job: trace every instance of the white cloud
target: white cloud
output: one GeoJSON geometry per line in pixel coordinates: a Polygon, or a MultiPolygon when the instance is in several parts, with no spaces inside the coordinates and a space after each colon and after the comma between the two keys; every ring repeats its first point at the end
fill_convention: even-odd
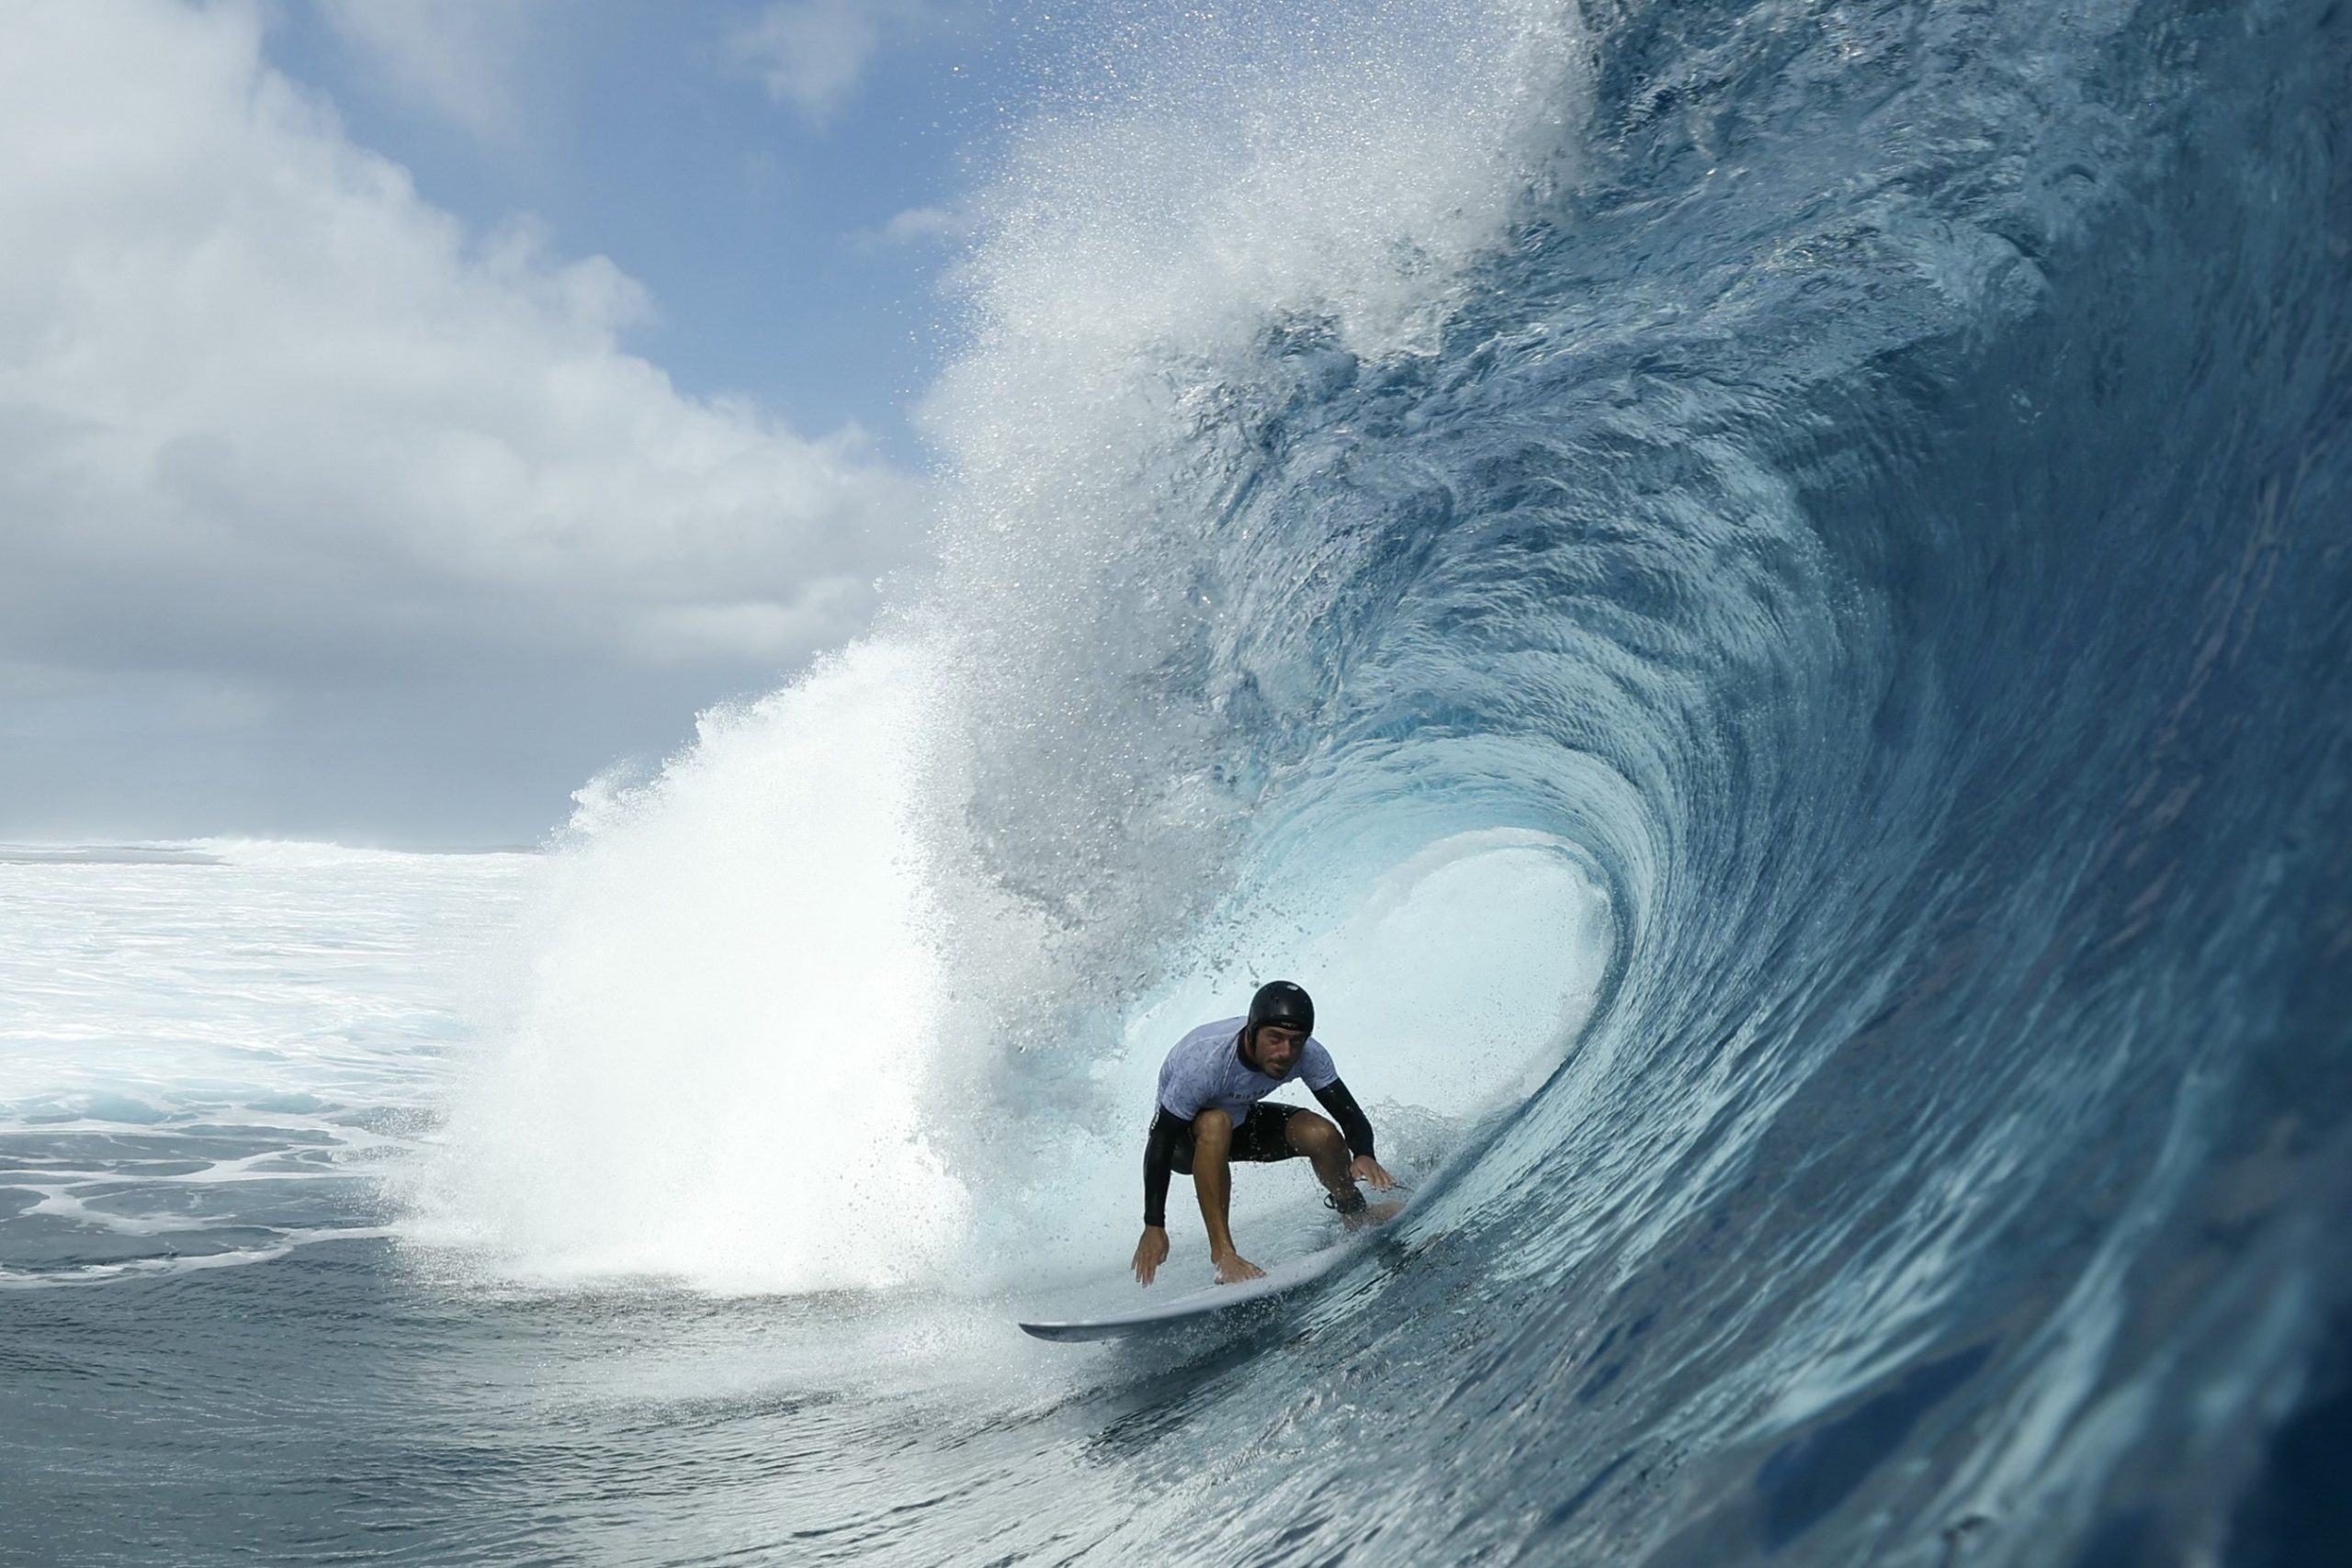
{"type": "Polygon", "coordinates": [[[973,231],[973,220],[967,215],[936,206],[908,209],[893,215],[879,230],[860,232],[858,242],[867,246],[894,246],[964,238],[973,231]]]}
{"type": "Polygon", "coordinates": [[[255,7],[157,0],[82,0],[13,8],[0,66],[0,662],[48,670],[216,671],[259,686],[324,682],[350,668],[392,682],[428,666],[492,677],[522,664],[640,670],[697,660],[770,668],[854,635],[872,610],[872,581],[914,551],[922,496],[853,429],[807,439],[746,404],[683,396],[658,367],[624,351],[616,334],[647,308],[641,289],[603,258],[563,262],[526,228],[484,239],[419,198],[403,169],[349,143],[331,112],[266,66],[255,7]]]}
{"type": "Polygon", "coordinates": [[[546,0],[323,0],[324,15],[346,40],[375,61],[393,92],[414,107],[448,120],[482,140],[498,140],[512,133],[519,112],[513,95],[515,69],[528,50],[546,0]]]}
{"type": "Polygon", "coordinates": [[[823,124],[855,96],[871,63],[888,41],[947,18],[945,8],[933,0],[777,0],[732,34],[729,44],[738,61],[758,72],[772,98],[791,104],[814,123],[823,124]]]}

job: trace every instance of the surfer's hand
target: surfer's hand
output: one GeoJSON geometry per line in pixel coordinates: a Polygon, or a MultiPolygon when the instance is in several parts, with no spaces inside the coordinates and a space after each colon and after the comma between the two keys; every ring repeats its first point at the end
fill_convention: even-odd
{"type": "Polygon", "coordinates": [[[1396,1186],[1395,1179],[1371,1156],[1363,1156],[1355,1158],[1350,1167],[1351,1179],[1365,1182],[1376,1190],[1387,1190],[1396,1186]]]}
{"type": "Polygon", "coordinates": [[[1263,1277],[1265,1271],[1235,1253],[1230,1253],[1215,1260],[1216,1282],[1221,1285],[1237,1283],[1263,1277]]]}
{"type": "Polygon", "coordinates": [[[1159,1267],[1166,1261],[1170,1254],[1170,1245],[1165,1228],[1147,1225],[1134,1255],[1133,1270],[1140,1285],[1148,1286],[1152,1283],[1159,1267]]]}

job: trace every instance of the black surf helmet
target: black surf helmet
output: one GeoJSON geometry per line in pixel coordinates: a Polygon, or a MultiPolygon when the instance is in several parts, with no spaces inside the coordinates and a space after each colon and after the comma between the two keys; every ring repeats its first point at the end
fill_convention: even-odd
{"type": "Polygon", "coordinates": [[[1315,1016],[1312,1000],[1304,988],[1290,981],[1279,980],[1267,983],[1256,991],[1249,1011],[1246,1031],[1253,1049],[1259,1029],[1268,1024],[1295,1029],[1305,1034],[1312,1034],[1315,1016]]]}

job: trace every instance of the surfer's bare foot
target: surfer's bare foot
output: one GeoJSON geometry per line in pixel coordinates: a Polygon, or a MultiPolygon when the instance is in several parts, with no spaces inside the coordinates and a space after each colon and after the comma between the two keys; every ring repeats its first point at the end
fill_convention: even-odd
{"type": "Polygon", "coordinates": [[[1264,1270],[1235,1253],[1216,1260],[1216,1278],[1218,1285],[1232,1284],[1264,1277],[1264,1270]]]}
{"type": "Polygon", "coordinates": [[[1343,1223],[1351,1233],[1371,1226],[1380,1225],[1391,1219],[1406,1206],[1403,1200],[1396,1200],[1365,1206],[1343,1216],[1343,1223]]]}

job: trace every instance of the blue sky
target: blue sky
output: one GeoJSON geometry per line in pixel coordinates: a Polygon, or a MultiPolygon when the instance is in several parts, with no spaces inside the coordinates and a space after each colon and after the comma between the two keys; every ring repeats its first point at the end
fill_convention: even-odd
{"type": "Polygon", "coordinates": [[[656,313],[628,341],[694,394],[748,394],[805,430],[853,418],[873,430],[899,461],[920,461],[903,411],[935,369],[947,318],[933,280],[957,239],[946,220],[988,159],[990,132],[1019,70],[1006,43],[1005,21],[976,7],[803,6],[887,18],[853,78],[814,105],[771,89],[758,28],[778,7],[747,4],[669,6],[609,0],[557,7],[506,2],[519,16],[509,40],[481,66],[490,105],[424,88],[327,9],[298,5],[279,10],[269,50],[282,70],[330,96],[356,139],[404,164],[427,197],[485,231],[527,215],[560,253],[605,254],[650,292],[656,313]]]}
{"type": "Polygon", "coordinates": [[[936,368],[948,318],[933,279],[956,240],[948,218],[990,156],[991,134],[1017,107],[1024,65],[1011,39],[1018,19],[969,6],[662,4],[611,0],[557,6],[504,1],[514,21],[478,41],[476,75],[435,89],[330,9],[303,5],[280,8],[267,47],[279,68],[332,98],[356,140],[408,167],[425,197],[486,231],[527,214],[563,254],[604,254],[650,292],[656,314],[628,339],[693,394],[748,394],[805,431],[854,419],[876,432],[896,461],[921,459],[903,412],[936,368]],[[812,97],[771,87],[778,46],[762,38],[763,21],[794,13],[843,28],[871,17],[873,50],[812,97]]]}

